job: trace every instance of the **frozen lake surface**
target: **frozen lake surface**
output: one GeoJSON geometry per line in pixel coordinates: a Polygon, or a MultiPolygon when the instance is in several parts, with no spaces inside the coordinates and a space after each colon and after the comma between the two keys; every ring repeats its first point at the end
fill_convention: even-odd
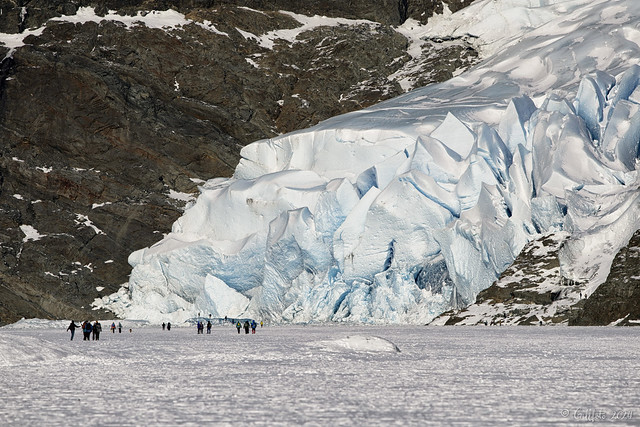
{"type": "Polygon", "coordinates": [[[640,424],[640,328],[351,326],[337,325],[303,326],[271,326],[258,329],[256,335],[238,335],[231,325],[214,327],[211,334],[197,335],[195,328],[174,328],[169,332],[158,327],[134,328],[130,334],[126,322],[123,334],[103,332],[100,341],[83,342],[81,332],[71,341],[65,327],[38,329],[0,329],[0,426],[48,425],[257,425],[421,425],[430,424],[483,425],[541,425],[597,423],[640,424]]]}

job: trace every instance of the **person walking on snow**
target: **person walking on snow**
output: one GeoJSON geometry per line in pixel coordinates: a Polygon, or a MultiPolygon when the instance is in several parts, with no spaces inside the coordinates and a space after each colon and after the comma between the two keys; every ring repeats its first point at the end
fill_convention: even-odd
{"type": "Polygon", "coordinates": [[[80,326],[75,324],[73,320],[72,320],[70,324],[66,330],[71,332],[71,336],[70,340],[73,340],[75,332],[75,329],[80,327],[80,326]]]}
{"type": "Polygon", "coordinates": [[[89,321],[85,321],[82,326],[84,338],[82,339],[89,341],[91,337],[92,327],[90,322],[89,321]]]}
{"type": "Polygon", "coordinates": [[[238,333],[239,335],[240,333],[240,329],[241,331],[242,326],[239,320],[236,325],[236,326],[238,333]]]}
{"type": "Polygon", "coordinates": [[[208,321],[207,324],[207,334],[211,334],[211,331],[212,325],[210,321],[208,321]]]}
{"type": "Polygon", "coordinates": [[[170,331],[171,329],[171,324],[169,321],[167,324],[167,331],[170,331]]]}
{"type": "Polygon", "coordinates": [[[120,334],[122,331],[122,326],[120,322],[118,324],[118,330],[120,334]]]}
{"type": "Polygon", "coordinates": [[[95,340],[99,340],[99,337],[102,330],[101,324],[96,320],[93,326],[93,339],[95,340]]]}
{"type": "Polygon", "coordinates": [[[115,333],[116,326],[114,321],[113,323],[112,321],[111,329],[113,334],[114,333],[115,333]]]}
{"type": "Polygon", "coordinates": [[[245,334],[249,334],[249,331],[250,325],[248,320],[246,320],[244,324],[244,326],[245,334]]]}
{"type": "Polygon", "coordinates": [[[252,320],[251,325],[252,334],[255,334],[256,330],[257,324],[255,320],[252,320]]]}

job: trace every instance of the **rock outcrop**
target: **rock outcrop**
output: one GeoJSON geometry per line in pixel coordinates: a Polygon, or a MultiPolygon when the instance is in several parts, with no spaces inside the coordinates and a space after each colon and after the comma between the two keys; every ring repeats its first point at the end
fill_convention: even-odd
{"type": "Polygon", "coordinates": [[[577,311],[575,315],[569,321],[569,325],[607,325],[614,324],[622,326],[640,326],[640,229],[633,236],[627,246],[621,249],[615,257],[607,280],[596,289],[584,302],[582,309],[577,311]]]}
{"type": "Polygon", "coordinates": [[[628,244],[619,251],[614,260],[607,280],[599,286],[589,296],[585,284],[570,281],[562,277],[558,253],[567,235],[563,233],[551,234],[528,243],[513,263],[493,285],[478,294],[475,303],[463,309],[444,313],[434,320],[431,324],[452,325],[521,325],[560,324],[582,326],[604,325],[640,326],[640,229],[634,235],[628,244]]]}

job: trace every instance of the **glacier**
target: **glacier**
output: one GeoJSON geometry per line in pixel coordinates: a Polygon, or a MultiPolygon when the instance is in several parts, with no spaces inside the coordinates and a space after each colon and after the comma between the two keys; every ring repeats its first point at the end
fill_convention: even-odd
{"type": "MultiPolygon", "coordinates": [[[[511,264],[526,243],[543,233],[566,231],[571,234],[560,254],[562,276],[584,284],[590,293],[605,280],[614,256],[640,226],[638,165],[640,128],[640,4],[626,1],[484,1],[471,5],[479,11],[502,7],[503,16],[522,17],[524,31],[513,37],[513,21],[491,31],[484,26],[481,35],[491,42],[491,54],[474,68],[446,82],[421,88],[367,109],[332,118],[313,127],[244,146],[234,177],[211,179],[200,187],[200,194],[161,241],[130,255],[132,270],[129,282],[117,292],[93,303],[125,318],[180,322],[205,312],[215,317],[249,317],[279,322],[341,321],[376,323],[426,323],[446,310],[467,306],[511,264]]],[[[465,27],[462,12],[448,17],[458,32],[465,27]]],[[[475,20],[468,30],[478,29],[475,20]]]]}

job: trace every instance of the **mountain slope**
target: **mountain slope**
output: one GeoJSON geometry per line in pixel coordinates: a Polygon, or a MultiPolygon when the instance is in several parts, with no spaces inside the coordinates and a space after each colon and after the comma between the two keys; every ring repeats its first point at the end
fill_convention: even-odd
{"type": "MultiPolygon", "coordinates": [[[[114,291],[129,278],[128,254],[157,241],[181,214],[186,201],[194,197],[202,180],[232,174],[245,143],[312,125],[321,120],[390,98],[416,85],[444,80],[476,61],[477,53],[468,42],[437,41],[428,43],[406,38],[403,23],[418,26],[434,13],[443,11],[442,1],[354,2],[226,1],[51,1],[32,0],[23,2],[0,1],[0,39],[4,44],[0,77],[0,129],[3,141],[0,169],[0,324],[34,316],[51,318],[92,316],[90,302],[114,291]]],[[[451,9],[467,6],[467,0],[451,2],[451,9]]]]}
{"type": "Polygon", "coordinates": [[[625,326],[640,325],[640,264],[637,259],[640,249],[640,230],[636,232],[629,242],[616,256],[612,264],[612,268],[606,281],[595,290],[584,303],[583,309],[578,311],[576,315],[568,321],[570,325],[604,325],[615,324],[625,326]]]}

